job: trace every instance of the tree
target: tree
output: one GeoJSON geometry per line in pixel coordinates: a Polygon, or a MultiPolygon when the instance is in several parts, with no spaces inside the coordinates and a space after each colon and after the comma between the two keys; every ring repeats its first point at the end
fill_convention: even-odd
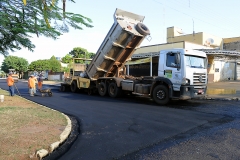
{"type": "MultiPolygon", "coordinates": [[[[90,52],[90,54],[86,49],[79,47],[74,47],[76,48],[72,48],[74,49],[68,53],[73,57],[71,58],[84,58],[89,59],[93,57],[94,57],[95,54],[90,52]]],[[[86,63],[82,60],[76,60],[76,63],[80,63],[83,64],[86,63]]]]}
{"type": "Polygon", "coordinates": [[[7,56],[4,60],[2,64],[1,68],[4,72],[8,73],[8,70],[11,69],[16,69],[14,70],[18,72],[20,77],[22,76],[23,72],[27,71],[28,67],[28,61],[25,59],[20,57],[14,56],[7,56]]]}
{"type": "Polygon", "coordinates": [[[35,61],[31,62],[32,63],[28,66],[28,70],[31,71],[35,71],[40,72],[48,70],[50,70],[51,66],[50,68],[50,61],[48,60],[39,60],[35,61]]]}
{"type": "Polygon", "coordinates": [[[89,53],[89,58],[92,59],[94,58],[95,54],[96,53],[90,52],[89,53]]]}
{"type": "Polygon", "coordinates": [[[49,61],[50,66],[50,70],[53,72],[60,72],[61,70],[61,65],[60,61],[57,60],[55,56],[52,56],[49,61]]]}
{"type": "Polygon", "coordinates": [[[66,64],[71,62],[72,60],[72,55],[68,54],[64,56],[61,60],[62,63],[66,63],[66,64]]]}
{"type": "Polygon", "coordinates": [[[88,51],[85,49],[80,47],[76,47],[74,48],[73,49],[73,50],[69,52],[70,56],[71,54],[73,58],[87,58],[88,56],[87,57],[88,51]]]}
{"type": "MultiPolygon", "coordinates": [[[[66,12],[65,8],[66,6],[66,0],[62,0],[63,6],[62,8],[58,7],[60,0],[23,0],[23,2],[19,0],[0,0],[0,17],[1,21],[0,26],[0,54],[3,54],[4,56],[8,55],[8,50],[14,51],[15,50],[19,50],[23,47],[28,48],[31,52],[36,46],[31,42],[30,38],[32,34],[36,34],[38,36],[43,36],[50,37],[55,39],[61,35],[61,34],[69,31],[69,26],[77,29],[82,30],[82,24],[86,27],[94,27],[90,24],[92,20],[80,14],[70,13],[72,12],[66,12]]],[[[74,2],[74,0],[69,0],[70,2],[74,2]]]]}

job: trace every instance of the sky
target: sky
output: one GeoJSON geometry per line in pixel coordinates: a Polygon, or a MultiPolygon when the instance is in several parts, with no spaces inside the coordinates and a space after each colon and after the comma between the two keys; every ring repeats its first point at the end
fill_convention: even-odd
{"type": "MultiPolygon", "coordinates": [[[[185,34],[188,34],[200,32],[204,32],[215,36],[224,38],[240,36],[240,20],[238,13],[240,4],[239,0],[173,0],[123,0],[119,1],[109,0],[75,0],[76,3],[67,2],[66,7],[66,11],[80,14],[93,20],[93,28],[87,28],[83,26],[83,30],[76,30],[71,27],[69,32],[62,35],[56,40],[50,38],[33,36],[31,39],[33,43],[36,47],[33,53],[24,48],[10,53],[10,55],[21,57],[26,59],[29,63],[41,59],[50,59],[53,55],[56,57],[63,57],[76,47],[81,47],[86,49],[90,52],[96,53],[109,30],[114,22],[113,15],[116,9],[117,8],[140,15],[145,16],[143,23],[148,27],[151,33],[151,41],[149,41],[146,38],[140,46],[145,46],[157,44],[166,43],[166,31],[168,27],[174,26],[182,29],[185,34]]],[[[4,58],[1,54],[0,54],[0,66],[4,58]]]]}

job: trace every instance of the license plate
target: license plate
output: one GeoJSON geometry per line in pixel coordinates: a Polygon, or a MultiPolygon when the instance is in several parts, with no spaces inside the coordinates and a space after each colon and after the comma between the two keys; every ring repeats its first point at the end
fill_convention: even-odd
{"type": "Polygon", "coordinates": [[[198,93],[202,93],[204,91],[202,90],[198,90],[198,93]]]}

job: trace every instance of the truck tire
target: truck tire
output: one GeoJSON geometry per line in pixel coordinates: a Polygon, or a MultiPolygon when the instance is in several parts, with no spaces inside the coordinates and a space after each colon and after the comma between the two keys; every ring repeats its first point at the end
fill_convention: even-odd
{"type": "Polygon", "coordinates": [[[155,87],[153,91],[153,97],[154,101],[158,104],[163,105],[167,104],[170,100],[169,96],[169,92],[166,86],[162,85],[159,85],[155,87]]]}
{"type": "Polygon", "coordinates": [[[60,88],[61,93],[62,92],[66,92],[66,86],[62,85],[60,88]]]}
{"type": "Polygon", "coordinates": [[[103,82],[101,82],[98,86],[98,92],[100,96],[105,96],[107,93],[107,85],[103,82]]]}
{"type": "Polygon", "coordinates": [[[122,92],[121,88],[117,87],[117,84],[113,82],[109,84],[111,85],[108,86],[108,93],[110,97],[115,98],[120,96],[122,92]]]}
{"type": "Polygon", "coordinates": [[[93,94],[92,93],[92,90],[91,89],[87,89],[88,96],[89,95],[93,94]]]}
{"type": "Polygon", "coordinates": [[[150,31],[147,26],[142,23],[138,23],[135,28],[136,28],[136,29],[140,34],[145,35],[149,35],[150,33],[150,31]]]}
{"type": "Polygon", "coordinates": [[[76,93],[78,88],[77,87],[77,82],[74,80],[71,84],[71,92],[75,93],[75,91],[76,93]]]}
{"type": "Polygon", "coordinates": [[[48,95],[50,97],[52,97],[53,93],[52,95],[52,92],[49,92],[48,95]]]}

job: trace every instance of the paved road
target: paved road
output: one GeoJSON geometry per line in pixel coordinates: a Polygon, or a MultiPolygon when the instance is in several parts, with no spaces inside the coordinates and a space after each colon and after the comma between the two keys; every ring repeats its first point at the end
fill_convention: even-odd
{"type": "MultiPolygon", "coordinates": [[[[77,94],[59,92],[57,88],[52,87],[53,97],[39,97],[41,96],[31,97],[28,95],[27,84],[20,81],[17,86],[22,96],[31,100],[62,112],[76,117],[80,124],[80,134],[68,152],[63,155],[62,160],[69,159],[80,160],[96,159],[101,160],[121,158],[131,154],[156,145],[168,139],[170,139],[179,135],[200,129],[203,125],[218,125],[217,121],[224,119],[224,114],[213,114],[210,112],[203,112],[196,109],[192,110],[191,108],[200,108],[202,104],[202,101],[194,101],[184,102],[178,101],[174,102],[168,106],[158,106],[155,103],[148,99],[132,97],[130,98],[112,99],[108,97],[101,97],[97,95],[89,96],[83,93],[75,93],[77,94]]],[[[6,84],[4,80],[0,80],[0,88],[7,89],[6,84]]]]}

